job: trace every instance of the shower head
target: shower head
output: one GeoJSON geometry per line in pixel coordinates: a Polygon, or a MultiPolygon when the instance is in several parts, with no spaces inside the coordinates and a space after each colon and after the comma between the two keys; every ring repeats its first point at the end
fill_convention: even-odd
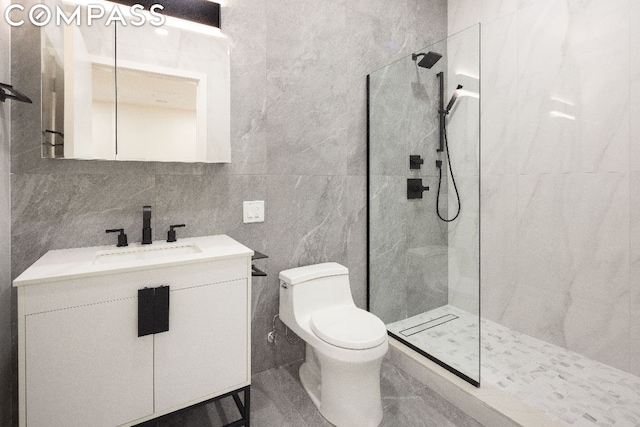
{"type": "Polygon", "coordinates": [[[418,66],[425,68],[431,69],[440,59],[443,55],[430,51],[428,53],[424,53],[412,54],[412,60],[417,61],[418,57],[423,56],[423,58],[418,62],[418,66]]]}
{"type": "Polygon", "coordinates": [[[459,91],[464,87],[462,85],[458,85],[456,89],[453,93],[451,98],[445,110],[445,114],[448,114],[452,108],[456,100],[459,95],[459,91]]]}

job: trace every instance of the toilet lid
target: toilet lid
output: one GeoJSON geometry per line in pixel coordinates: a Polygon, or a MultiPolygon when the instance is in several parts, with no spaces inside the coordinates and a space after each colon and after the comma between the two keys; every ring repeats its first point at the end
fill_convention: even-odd
{"type": "Polygon", "coordinates": [[[383,322],[377,317],[371,313],[353,306],[340,306],[322,310],[312,314],[310,325],[314,333],[325,342],[342,348],[351,349],[366,349],[375,347],[383,343],[387,338],[386,328],[383,322]]]}

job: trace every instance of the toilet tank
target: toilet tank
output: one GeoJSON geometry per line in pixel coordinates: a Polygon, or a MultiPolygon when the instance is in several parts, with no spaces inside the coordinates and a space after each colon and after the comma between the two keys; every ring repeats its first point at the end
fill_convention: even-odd
{"type": "Polygon", "coordinates": [[[313,312],[323,308],[339,305],[354,304],[349,283],[348,269],[337,263],[324,263],[291,269],[280,272],[280,317],[285,323],[296,322],[311,316],[313,312]]]}

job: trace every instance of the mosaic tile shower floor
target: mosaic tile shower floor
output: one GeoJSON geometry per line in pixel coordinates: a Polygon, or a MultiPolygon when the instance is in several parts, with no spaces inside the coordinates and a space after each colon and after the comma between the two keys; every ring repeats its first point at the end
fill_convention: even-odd
{"type": "MultiPolygon", "coordinates": [[[[488,320],[482,320],[482,372],[482,381],[508,393],[559,422],[576,427],[592,426],[613,427],[640,427],[640,378],[557,346],[541,341],[488,320]]],[[[472,375],[477,373],[479,351],[478,334],[478,317],[451,306],[445,306],[386,326],[390,331],[401,337],[405,334],[404,339],[421,348],[429,348],[431,354],[449,362],[455,368],[472,375]],[[443,322],[437,326],[419,331],[418,325],[431,326],[443,322]]]]}

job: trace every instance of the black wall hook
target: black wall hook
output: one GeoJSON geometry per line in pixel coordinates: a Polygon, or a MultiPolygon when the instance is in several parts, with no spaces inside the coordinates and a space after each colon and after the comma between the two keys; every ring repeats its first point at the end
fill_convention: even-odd
{"type": "Polygon", "coordinates": [[[0,83],[0,102],[5,102],[6,99],[11,99],[31,104],[32,100],[9,84],[0,83]],[[10,93],[5,92],[7,89],[10,93]]]}

